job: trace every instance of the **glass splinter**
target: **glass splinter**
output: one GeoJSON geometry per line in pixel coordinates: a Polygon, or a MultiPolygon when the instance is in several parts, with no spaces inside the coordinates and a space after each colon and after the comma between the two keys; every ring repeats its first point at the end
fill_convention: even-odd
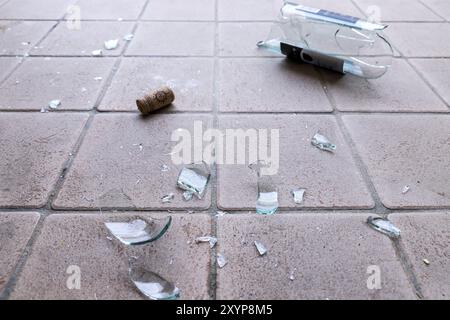
{"type": "Polygon", "coordinates": [[[174,199],[174,195],[175,194],[171,193],[167,195],[166,195],[161,198],[161,201],[164,203],[169,203],[174,199]]]}
{"type": "Polygon", "coordinates": [[[405,194],[409,192],[410,190],[410,186],[406,185],[407,186],[404,186],[402,190],[402,194],[405,194]]]}
{"type": "Polygon", "coordinates": [[[255,241],[254,240],[254,244],[257,250],[260,255],[261,256],[265,255],[267,252],[267,250],[263,244],[259,242],[255,241]]]}
{"type": "Polygon", "coordinates": [[[306,191],[305,189],[298,189],[296,190],[292,190],[292,194],[294,199],[294,201],[296,204],[300,204],[303,203],[304,197],[304,195],[306,191]]]}
{"type": "Polygon", "coordinates": [[[131,279],[140,292],[150,299],[155,300],[173,300],[178,298],[180,294],[180,290],[173,284],[164,279],[156,273],[149,271],[141,267],[130,266],[129,270],[129,274],[131,279]]]}
{"type": "Polygon", "coordinates": [[[210,236],[205,236],[203,237],[199,237],[195,239],[196,244],[197,243],[204,242],[209,242],[210,248],[212,248],[216,245],[217,241],[217,238],[210,236]]]}
{"type": "Polygon", "coordinates": [[[257,182],[258,194],[256,204],[256,214],[270,215],[274,214],[277,210],[279,205],[278,202],[278,193],[276,185],[273,181],[271,176],[262,174],[261,169],[268,166],[264,161],[256,161],[258,162],[249,165],[249,168],[256,172],[257,176],[257,182]]]}
{"type": "Polygon", "coordinates": [[[219,253],[217,255],[217,263],[219,267],[219,268],[223,268],[227,263],[227,261],[223,255],[219,253]]]}
{"type": "Polygon", "coordinates": [[[177,182],[177,186],[183,190],[188,191],[196,195],[198,199],[202,199],[203,195],[205,194],[207,185],[210,177],[210,173],[208,167],[205,162],[202,162],[198,164],[192,164],[182,169],[179,174],[177,182]]]}
{"type": "Polygon", "coordinates": [[[372,228],[382,233],[387,235],[392,238],[396,238],[400,237],[401,230],[396,227],[388,220],[380,217],[369,217],[367,220],[368,225],[372,228]]]}
{"type": "Polygon", "coordinates": [[[120,40],[117,39],[112,39],[114,40],[109,40],[104,42],[105,49],[110,50],[116,49],[118,45],[118,41],[120,40]]]}
{"type": "Polygon", "coordinates": [[[105,223],[105,225],[113,236],[117,238],[121,242],[126,245],[139,245],[154,241],[158,239],[166,232],[170,225],[172,220],[171,215],[162,219],[152,219],[148,222],[140,219],[134,220],[130,222],[111,222],[105,223]]]}
{"type": "Polygon", "coordinates": [[[322,150],[330,152],[334,152],[336,149],[336,145],[332,143],[324,136],[318,133],[316,133],[312,139],[311,142],[312,145],[322,150]]]}

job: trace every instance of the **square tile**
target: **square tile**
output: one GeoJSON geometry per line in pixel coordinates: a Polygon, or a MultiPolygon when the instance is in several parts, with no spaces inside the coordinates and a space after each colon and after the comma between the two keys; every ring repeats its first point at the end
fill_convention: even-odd
{"type": "Polygon", "coordinates": [[[355,0],[355,2],[363,12],[374,14],[379,14],[380,21],[441,21],[443,20],[425,6],[419,0],[391,0],[387,1],[383,0],[355,0]],[[379,12],[375,11],[374,7],[378,7],[379,12]]]}
{"type": "Polygon", "coordinates": [[[131,2],[128,0],[78,0],[76,4],[80,9],[81,19],[85,20],[94,19],[92,20],[111,19],[137,19],[142,11],[147,0],[132,0],[131,2]]]}
{"type": "Polygon", "coordinates": [[[0,213],[0,241],[2,245],[0,249],[0,292],[3,290],[12,274],[17,263],[22,254],[24,249],[28,242],[39,219],[39,213],[27,213],[15,212],[13,213],[0,213]]]}
{"type": "MultiPolygon", "coordinates": [[[[245,143],[246,157],[245,163],[239,165],[219,160],[218,171],[218,204],[222,209],[245,210],[254,210],[257,197],[257,181],[256,174],[248,168],[248,164],[253,162],[248,156],[250,149],[257,150],[259,154],[265,154],[271,157],[267,162],[272,163],[273,173],[278,172],[271,178],[278,188],[278,200],[281,208],[371,208],[374,204],[357,166],[333,116],[293,115],[220,115],[219,120],[219,128],[225,133],[231,129],[241,129],[250,135],[252,130],[267,129],[267,137],[260,133],[259,144],[263,143],[262,147],[257,148],[248,142],[245,143]],[[311,139],[318,131],[337,145],[337,150],[334,154],[322,151],[311,145],[311,139]],[[298,188],[307,189],[303,204],[296,205],[290,192],[298,188]],[[280,138],[276,140],[276,133],[271,129],[278,129],[280,138]],[[265,141],[271,142],[264,146],[265,141]],[[279,156],[277,150],[278,144],[279,156]]],[[[236,150],[231,144],[225,142],[224,150],[236,150]]],[[[230,132],[224,141],[233,137],[230,132]]],[[[246,141],[252,141],[249,137],[246,141]]],[[[232,155],[227,156],[232,159],[232,155]]]]}
{"type": "Polygon", "coordinates": [[[131,58],[126,57],[122,59],[121,64],[100,106],[99,110],[134,110],[138,112],[135,101],[150,91],[161,86],[167,85],[173,89],[175,96],[175,101],[171,106],[160,111],[208,111],[212,110],[213,100],[213,76],[214,62],[212,58],[131,58]]]}
{"type": "Polygon", "coordinates": [[[393,23],[385,31],[394,47],[400,51],[405,57],[450,57],[450,24],[446,23],[393,23]]]}
{"type": "Polygon", "coordinates": [[[210,267],[210,247],[205,244],[196,244],[194,241],[196,237],[210,234],[211,230],[210,218],[206,215],[173,215],[171,226],[160,239],[144,246],[126,247],[114,239],[108,241],[109,233],[103,223],[114,221],[131,221],[135,219],[143,219],[148,221],[152,218],[163,218],[163,214],[134,213],[81,215],[69,214],[51,215],[46,220],[31,254],[26,263],[10,299],[85,299],[89,300],[100,299],[129,299],[133,300],[144,298],[131,281],[128,274],[128,257],[137,256],[144,267],[159,274],[164,278],[174,283],[180,290],[181,299],[208,299],[208,275],[210,267]],[[67,272],[69,266],[78,266],[80,273],[80,290],[68,289],[67,283],[71,274],[67,272]]]}
{"type": "Polygon", "coordinates": [[[96,102],[98,96],[113,66],[114,62],[113,58],[63,58],[28,58],[0,87],[0,108],[11,110],[40,110],[48,106],[48,103],[53,100],[61,100],[61,105],[57,108],[60,110],[88,110],[93,108],[96,102]],[[93,78],[102,77],[101,81],[93,78]]]}
{"type": "Polygon", "coordinates": [[[224,255],[228,261],[224,268],[218,269],[217,282],[217,299],[223,299],[279,300],[302,299],[371,299],[415,299],[414,291],[405,274],[388,237],[370,229],[365,224],[368,215],[361,213],[343,213],[332,214],[279,214],[269,217],[250,215],[228,215],[218,218],[218,252],[224,255]],[[266,255],[259,256],[253,241],[261,242],[267,249],[266,255]],[[375,275],[379,275],[381,288],[377,289],[368,286],[375,275]]]}
{"type": "Polygon", "coordinates": [[[450,152],[450,117],[446,115],[398,115],[394,116],[380,115],[349,115],[344,116],[344,120],[359,153],[368,170],[369,175],[384,205],[390,209],[403,208],[446,207],[450,206],[450,186],[448,182],[450,178],[450,160],[448,156],[450,152]],[[402,193],[404,186],[409,186],[410,190],[406,194],[402,193]]]}
{"type": "Polygon", "coordinates": [[[6,77],[7,77],[10,72],[12,71],[15,66],[21,62],[21,58],[5,57],[0,57],[0,82],[6,77]]]}
{"type": "Polygon", "coordinates": [[[421,2],[427,6],[432,10],[439,15],[443,17],[448,21],[450,20],[450,2],[446,0],[421,0],[421,2]]]}
{"type": "Polygon", "coordinates": [[[219,21],[242,21],[265,20],[271,21],[276,19],[283,1],[271,0],[218,0],[218,17],[219,21]]]}
{"type": "Polygon", "coordinates": [[[46,0],[45,2],[33,0],[10,0],[1,7],[0,14],[0,19],[58,19],[62,18],[70,6],[74,4],[77,0],[46,0]]]}
{"type": "Polygon", "coordinates": [[[143,20],[206,20],[213,21],[215,18],[215,0],[192,0],[188,1],[182,0],[151,0],[149,3],[142,17],[143,20]]]}
{"type": "Polygon", "coordinates": [[[225,23],[219,23],[219,56],[283,56],[280,54],[274,53],[258,48],[256,44],[262,40],[266,40],[270,32],[273,23],[244,22],[236,23],[223,22],[225,23]]]}
{"type": "Polygon", "coordinates": [[[126,52],[126,55],[140,55],[163,56],[210,56],[214,55],[214,23],[204,22],[144,22],[139,24],[135,36],[126,52]]]}
{"type": "Polygon", "coordinates": [[[62,21],[46,38],[39,46],[31,51],[31,55],[72,56],[70,55],[81,56],[92,56],[92,51],[102,49],[104,56],[116,56],[120,55],[124,48],[126,43],[122,38],[132,31],[133,22],[113,22],[105,21],[101,22],[87,21],[82,21],[80,30],[71,29],[62,21]],[[119,46],[113,50],[106,50],[104,47],[104,42],[113,39],[119,39],[119,46]]]}
{"type": "Polygon", "coordinates": [[[92,58],[28,58],[0,87],[0,108],[10,110],[39,110],[48,107],[48,103],[52,100],[60,100],[61,104],[57,110],[88,110],[93,108],[99,94],[114,64],[114,60],[109,58],[100,59],[92,58]],[[100,76],[104,79],[102,81],[96,80],[93,78],[100,76]]]}
{"type": "Polygon", "coordinates": [[[2,113],[0,119],[0,176],[2,183],[0,190],[0,207],[40,207],[44,206],[54,186],[62,171],[64,162],[68,160],[75,144],[88,117],[84,114],[24,113],[2,113]]]}
{"type": "Polygon", "coordinates": [[[442,300],[448,300],[450,296],[450,287],[448,270],[450,270],[450,231],[448,227],[450,224],[450,215],[448,211],[443,212],[432,212],[396,213],[389,216],[389,219],[398,227],[402,230],[401,241],[412,264],[414,273],[417,277],[425,299],[442,300]],[[431,264],[425,265],[424,259],[428,260],[431,264]]]}
{"type": "Polygon", "coordinates": [[[391,67],[386,74],[377,79],[363,79],[349,75],[343,76],[330,72],[322,71],[326,80],[328,89],[335,101],[337,109],[342,111],[375,112],[427,112],[431,111],[442,112],[449,112],[448,108],[428,86],[405,60],[398,59],[394,59],[391,67]]]}
{"type": "MultiPolygon", "coordinates": [[[[183,165],[174,164],[171,154],[175,152],[174,147],[180,144],[171,141],[172,135],[176,134],[175,130],[182,129],[188,130],[191,137],[194,133],[194,121],[201,121],[200,125],[204,130],[211,126],[211,117],[202,115],[168,114],[156,114],[145,118],[136,114],[100,114],[95,117],[56,199],[53,204],[53,208],[62,209],[72,208],[81,209],[120,208],[127,209],[206,209],[210,206],[211,194],[209,189],[201,201],[195,198],[188,202],[182,199],[182,191],[176,185],[179,172],[183,165]],[[172,203],[163,203],[161,198],[171,193],[175,194],[172,203]],[[169,167],[168,171],[161,171],[163,163],[169,167]]],[[[192,157],[185,163],[197,162],[192,157]]]]}
{"type": "Polygon", "coordinates": [[[297,112],[301,111],[320,112],[333,111],[331,106],[322,87],[319,76],[312,66],[292,62],[285,59],[271,58],[244,58],[240,59],[221,59],[219,66],[219,107],[222,112],[297,112]]]}
{"type": "Polygon", "coordinates": [[[448,80],[448,76],[450,73],[450,59],[412,59],[410,61],[419,72],[431,85],[444,100],[450,105],[450,83],[448,80]]]}
{"type": "Polygon", "coordinates": [[[5,20],[0,22],[0,41],[2,45],[0,50],[0,54],[5,55],[23,55],[33,48],[36,43],[43,38],[46,33],[57,23],[53,21],[11,21],[5,20]]]}

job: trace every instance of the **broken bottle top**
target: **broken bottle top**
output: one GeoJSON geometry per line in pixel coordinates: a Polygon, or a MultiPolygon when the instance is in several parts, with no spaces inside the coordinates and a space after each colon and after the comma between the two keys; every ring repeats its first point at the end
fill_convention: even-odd
{"type": "MultiPolygon", "coordinates": [[[[177,186],[182,189],[197,196],[198,199],[202,199],[203,195],[205,194],[207,185],[209,181],[210,176],[210,172],[208,166],[204,161],[200,163],[192,164],[183,168],[180,172],[178,178],[177,182],[177,186]]],[[[191,200],[186,198],[187,194],[183,197],[187,200],[191,200]]]]}
{"type": "Polygon", "coordinates": [[[387,72],[392,62],[393,52],[392,47],[382,32],[387,26],[325,10],[313,8],[286,1],[280,11],[280,16],[273,26],[268,38],[264,41],[257,42],[259,47],[282,54],[296,61],[311,64],[344,74],[351,74],[365,78],[379,78],[387,72]]]}
{"type": "Polygon", "coordinates": [[[169,282],[157,274],[146,269],[142,267],[130,265],[129,271],[130,277],[134,284],[139,290],[143,294],[147,297],[153,300],[173,300],[178,298],[180,294],[180,290],[173,284],[169,282]]]}

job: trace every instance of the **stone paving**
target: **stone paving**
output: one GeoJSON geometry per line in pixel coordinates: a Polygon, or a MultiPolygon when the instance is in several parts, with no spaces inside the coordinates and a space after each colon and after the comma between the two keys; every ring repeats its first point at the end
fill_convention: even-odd
{"type": "Polygon", "coordinates": [[[127,257],[138,255],[146,266],[179,286],[182,299],[450,299],[450,291],[450,59],[450,2],[445,0],[308,0],[303,3],[362,17],[376,6],[382,20],[390,25],[387,32],[397,54],[391,69],[383,78],[372,80],[344,77],[306,65],[298,65],[273,54],[257,50],[254,44],[266,36],[281,0],[42,0],[0,0],[0,299],[143,299],[127,277],[127,257]],[[280,167],[274,179],[278,185],[280,208],[276,215],[268,217],[255,215],[256,177],[245,165],[214,165],[206,197],[186,202],[175,185],[180,166],[171,163],[172,135],[179,127],[195,133],[195,121],[201,121],[203,129],[280,129],[280,167]],[[172,215],[173,224],[162,238],[148,245],[128,248],[109,238],[103,222],[165,216],[172,215]],[[152,116],[141,117],[135,106],[135,99],[163,83],[174,87],[176,103],[152,116]],[[387,216],[403,233],[396,241],[369,228],[364,221],[371,215],[387,216]],[[310,139],[318,130],[338,145],[335,153],[323,152],[311,146],[310,139]],[[135,35],[131,42],[120,40],[117,50],[103,50],[104,57],[92,57],[91,51],[102,48],[105,40],[120,38],[130,33],[135,35]],[[80,289],[68,289],[68,266],[79,266],[81,273],[80,289]],[[81,30],[71,29],[70,5],[80,9],[81,30]],[[216,235],[218,242],[214,248],[194,242],[196,236],[216,235]],[[299,187],[307,189],[303,204],[295,204],[289,191],[299,187]],[[379,271],[381,287],[372,289],[368,284],[374,266],[379,271]],[[62,100],[56,111],[40,112],[53,99],[62,100]],[[253,241],[261,242],[269,249],[265,256],[259,256],[253,241]],[[215,258],[218,253],[225,255],[228,263],[220,269],[215,258]],[[171,203],[162,203],[161,197],[173,191],[175,198],[171,203]],[[229,213],[216,218],[217,210],[225,210],[229,213]],[[165,163],[169,171],[160,170],[165,163]],[[411,190],[402,193],[407,184],[411,190]]]}

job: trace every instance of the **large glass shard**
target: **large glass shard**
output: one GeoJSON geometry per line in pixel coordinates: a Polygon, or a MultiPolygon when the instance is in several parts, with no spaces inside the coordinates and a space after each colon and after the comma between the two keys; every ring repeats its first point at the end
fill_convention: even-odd
{"type": "Polygon", "coordinates": [[[374,217],[370,216],[367,220],[368,225],[372,228],[382,233],[387,235],[392,238],[399,238],[400,236],[401,230],[396,227],[388,220],[380,217],[374,217]]]}
{"type": "Polygon", "coordinates": [[[115,238],[116,237],[121,242],[126,245],[139,245],[154,241],[158,239],[166,232],[170,225],[172,220],[171,216],[160,219],[150,219],[146,221],[139,219],[134,220],[130,222],[108,222],[104,224],[115,238]]]}
{"type": "Polygon", "coordinates": [[[173,300],[178,298],[180,294],[180,290],[173,284],[169,282],[157,274],[148,270],[147,270],[142,267],[130,266],[129,271],[130,277],[134,284],[142,294],[149,298],[153,300],[173,300]]]}
{"type": "Polygon", "coordinates": [[[316,147],[322,150],[330,152],[334,152],[336,149],[336,145],[332,143],[324,136],[318,133],[316,134],[315,134],[311,141],[311,144],[316,147]]]}
{"type": "Polygon", "coordinates": [[[203,162],[196,164],[192,164],[182,169],[179,174],[177,182],[177,186],[183,190],[188,191],[196,195],[198,199],[202,199],[203,195],[205,194],[208,182],[209,182],[210,174],[209,168],[205,162],[203,162]]]}
{"type": "Polygon", "coordinates": [[[249,165],[249,168],[256,172],[257,176],[257,182],[258,194],[256,204],[256,214],[270,215],[274,214],[277,210],[279,205],[278,202],[278,193],[276,185],[273,180],[272,176],[266,175],[262,175],[261,170],[263,168],[269,166],[268,164],[263,161],[258,161],[254,163],[249,165]]]}

